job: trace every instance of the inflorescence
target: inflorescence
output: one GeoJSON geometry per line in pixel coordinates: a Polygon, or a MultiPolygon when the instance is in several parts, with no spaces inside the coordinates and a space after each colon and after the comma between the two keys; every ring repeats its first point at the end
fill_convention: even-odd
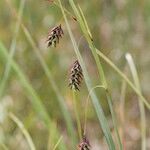
{"type": "Polygon", "coordinates": [[[72,89],[79,90],[79,86],[80,86],[83,79],[82,69],[78,61],[79,60],[76,60],[71,68],[70,72],[69,83],[69,87],[72,89]]]}
{"type": "Polygon", "coordinates": [[[51,30],[50,31],[48,34],[47,41],[46,39],[47,44],[47,48],[48,47],[52,45],[54,45],[55,48],[56,46],[56,44],[59,43],[59,39],[63,37],[62,36],[64,33],[62,29],[61,24],[60,25],[55,27],[51,30]]]}
{"type": "Polygon", "coordinates": [[[87,136],[83,136],[83,138],[81,142],[78,146],[78,150],[90,150],[91,147],[89,142],[87,138],[85,137],[87,136]]]}

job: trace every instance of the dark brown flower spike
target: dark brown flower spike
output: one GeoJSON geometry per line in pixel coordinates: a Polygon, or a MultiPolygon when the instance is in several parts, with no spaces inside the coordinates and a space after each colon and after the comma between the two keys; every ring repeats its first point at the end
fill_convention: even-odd
{"type": "Polygon", "coordinates": [[[60,25],[53,28],[48,34],[47,41],[46,39],[47,45],[47,47],[51,46],[51,45],[55,47],[56,47],[56,44],[59,43],[59,39],[63,37],[62,36],[64,33],[61,27],[61,23],[60,25]]]}
{"type": "Polygon", "coordinates": [[[87,136],[83,136],[83,138],[81,142],[78,146],[78,150],[90,150],[91,148],[90,144],[87,138],[85,137],[87,136]]]}
{"type": "Polygon", "coordinates": [[[75,90],[79,90],[79,88],[83,79],[82,69],[78,61],[79,60],[76,60],[71,68],[70,73],[69,82],[69,86],[70,88],[75,90]]]}

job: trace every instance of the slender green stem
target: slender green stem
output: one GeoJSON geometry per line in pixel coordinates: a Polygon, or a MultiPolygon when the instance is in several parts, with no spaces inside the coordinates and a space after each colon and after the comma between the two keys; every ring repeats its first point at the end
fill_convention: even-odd
{"type": "Polygon", "coordinates": [[[78,111],[79,112],[77,108],[78,108],[77,105],[76,95],[76,91],[74,89],[72,90],[73,94],[73,102],[75,114],[77,125],[77,127],[80,141],[82,138],[82,132],[80,119],[79,115],[78,111]]]}
{"type": "MultiPolygon", "coordinates": [[[[73,19],[76,21],[77,21],[75,17],[76,16],[71,15],[73,14],[65,8],[64,9],[64,10],[66,13],[67,14],[73,19]]],[[[59,4],[55,1],[53,3],[58,7],[60,8],[59,4]]]]}
{"type": "Polygon", "coordinates": [[[111,97],[108,91],[107,81],[106,80],[103,68],[99,58],[96,52],[96,49],[91,39],[92,36],[89,28],[84,15],[81,8],[79,6],[80,15],[82,15],[79,17],[83,19],[80,20],[80,24],[82,31],[83,29],[83,33],[84,33],[90,48],[94,57],[98,70],[100,78],[102,82],[102,84],[105,88],[105,90],[107,98],[111,113],[114,126],[116,134],[117,141],[119,145],[119,149],[122,150],[122,146],[118,130],[117,125],[115,112],[113,108],[112,103],[111,97]],[[88,36],[87,34],[86,30],[87,32],[88,30],[88,36]]]}
{"type": "Polygon", "coordinates": [[[119,149],[122,150],[123,150],[122,144],[118,130],[118,128],[116,116],[115,112],[113,108],[112,99],[109,92],[107,91],[109,90],[105,90],[107,99],[109,106],[111,112],[112,118],[113,123],[116,135],[119,146],[119,149]]]}
{"type": "Polygon", "coordinates": [[[63,137],[61,136],[58,140],[53,149],[54,150],[56,150],[58,146],[62,140],[63,137]]]}
{"type": "Polygon", "coordinates": [[[139,91],[134,85],[127,77],[113,62],[109,59],[101,52],[98,50],[96,51],[99,56],[107,63],[115,70],[113,71],[116,71],[120,77],[124,79],[127,83],[135,92],[145,104],[150,111],[150,104],[148,102],[139,91]]]}
{"type": "MultiPolygon", "coordinates": [[[[142,150],[146,150],[146,118],[144,105],[143,101],[140,100],[140,96],[139,98],[139,104],[141,119],[140,123],[141,121],[141,133],[142,141],[141,148],[142,150]]],[[[142,93],[142,92],[139,79],[137,71],[132,57],[131,54],[127,53],[126,56],[127,61],[129,65],[133,78],[135,86],[136,86],[140,93],[141,95],[142,93]]]]}
{"type": "MultiPolygon", "coordinates": [[[[98,59],[96,53],[95,55],[96,50],[94,46],[89,38],[89,36],[86,36],[86,30],[84,28],[83,23],[81,23],[82,19],[81,18],[82,16],[84,24],[89,32],[90,36],[91,35],[87,24],[83,13],[80,7],[79,8],[81,14],[81,17],[78,17],[81,19],[79,22],[82,29],[85,34],[85,36],[89,44],[89,46],[92,50],[93,55],[95,59],[96,63],[98,67],[99,72],[100,76],[101,74],[102,80],[103,85],[105,85],[107,89],[107,84],[103,70],[103,69],[99,60],[98,59]]],[[[141,114],[142,118],[143,121],[141,122],[145,121],[144,118],[145,115],[144,106],[143,107],[141,102],[139,105],[140,105],[141,114]]],[[[119,145],[121,146],[120,148],[122,149],[121,147],[122,147],[121,145],[120,139],[119,136],[118,131],[116,128],[117,133],[116,131],[119,141],[119,145]]],[[[115,117],[113,112],[114,112],[113,109],[111,109],[111,105],[109,105],[110,109],[112,110],[112,113],[113,117],[112,115],[112,118],[115,117]]],[[[143,132],[142,136],[143,134],[142,138],[143,136],[143,141],[146,141],[144,139],[144,131],[145,133],[144,128],[142,132],[143,132]]],[[[108,103],[111,104],[109,101],[110,100],[110,96],[108,97],[107,95],[108,103]]],[[[131,82],[128,82],[132,88],[134,87],[132,85],[131,82]]],[[[143,142],[142,147],[145,147],[144,144],[146,142],[143,142]]],[[[140,124],[144,127],[144,123],[140,124]]],[[[142,95],[140,92],[138,93],[142,95]]]]}
{"type": "MultiPolygon", "coordinates": [[[[105,136],[105,138],[107,142],[108,146],[110,150],[114,150],[116,149],[115,146],[110,130],[108,124],[107,120],[105,116],[102,108],[96,95],[94,91],[93,90],[90,94],[94,108],[95,108],[99,121],[100,124],[102,128],[102,130],[105,136]]],[[[61,3],[61,0],[58,0],[59,2],[60,7],[62,11],[62,13],[64,17],[66,24],[70,37],[72,43],[74,48],[74,50],[76,54],[82,68],[85,80],[85,82],[87,86],[88,92],[92,88],[91,81],[86,68],[82,57],[80,53],[76,42],[72,32],[65,13],[63,7],[61,3]]],[[[74,11],[74,12],[79,14],[75,4],[74,4],[73,0],[69,0],[70,4],[72,7],[74,11]]],[[[80,15],[78,15],[76,14],[78,21],[80,21],[80,15]]]]}
{"type": "Polygon", "coordinates": [[[10,113],[9,116],[17,125],[20,129],[25,137],[28,143],[31,150],[36,150],[35,146],[30,135],[26,129],[25,128],[22,122],[12,113],[10,113]]]}
{"type": "Polygon", "coordinates": [[[113,122],[116,135],[118,140],[119,148],[122,150],[123,149],[121,141],[118,130],[117,125],[117,121],[115,116],[116,116],[114,111],[113,108],[112,100],[110,95],[107,89],[105,89],[105,87],[101,85],[99,85],[94,87],[93,87],[89,93],[87,98],[86,101],[85,114],[84,129],[84,135],[86,132],[86,124],[87,120],[86,122],[87,115],[87,111],[88,103],[89,96],[92,90],[97,89],[95,88],[100,88],[104,89],[108,102],[112,117],[113,122]]]}
{"type": "Polygon", "coordinates": [[[124,136],[125,130],[124,126],[125,128],[125,102],[126,88],[127,85],[125,79],[124,81],[123,79],[121,88],[120,101],[120,106],[119,110],[120,116],[121,132],[122,133],[120,133],[123,146],[123,149],[127,149],[125,148],[126,146],[124,136]]]}
{"type": "Polygon", "coordinates": [[[103,87],[104,85],[107,90],[107,84],[104,73],[101,63],[96,52],[96,49],[91,39],[92,37],[91,33],[89,29],[85,18],[81,8],[79,7],[79,12],[78,10],[78,9],[75,11],[78,11],[78,12],[75,12],[78,14],[77,17],[79,19],[79,23],[82,30],[88,43],[94,58],[98,69],[99,75],[99,79],[101,80],[103,87]]]}
{"type": "Polygon", "coordinates": [[[86,135],[86,131],[87,129],[86,130],[87,126],[86,128],[87,124],[87,116],[88,108],[89,100],[91,92],[97,88],[104,88],[105,90],[105,87],[101,85],[96,85],[98,86],[95,86],[90,90],[86,99],[85,105],[85,109],[84,122],[84,130],[83,134],[86,135]]]}
{"type": "Polygon", "coordinates": [[[99,85],[94,87],[93,87],[89,93],[87,99],[86,98],[85,113],[84,128],[84,135],[86,133],[86,129],[87,115],[87,111],[89,98],[91,91],[97,88],[101,88],[105,90],[105,93],[107,98],[111,113],[113,120],[113,122],[117,138],[119,141],[118,140],[119,148],[122,150],[123,149],[121,141],[117,127],[117,121],[115,115],[116,117],[114,110],[113,111],[113,106],[111,97],[109,93],[105,88],[104,86],[99,85]]]}

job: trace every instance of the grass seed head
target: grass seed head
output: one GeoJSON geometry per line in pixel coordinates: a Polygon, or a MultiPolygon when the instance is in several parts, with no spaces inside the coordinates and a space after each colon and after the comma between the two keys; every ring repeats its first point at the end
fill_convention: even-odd
{"type": "Polygon", "coordinates": [[[46,41],[47,43],[47,47],[50,47],[52,44],[55,48],[56,46],[56,44],[59,43],[59,39],[63,37],[62,36],[64,33],[62,29],[61,24],[60,25],[55,27],[49,31],[48,36],[46,41]]]}
{"type": "Polygon", "coordinates": [[[79,88],[83,79],[82,69],[78,61],[79,60],[76,60],[70,70],[69,82],[69,86],[70,88],[75,90],[79,90],[79,88]]]}

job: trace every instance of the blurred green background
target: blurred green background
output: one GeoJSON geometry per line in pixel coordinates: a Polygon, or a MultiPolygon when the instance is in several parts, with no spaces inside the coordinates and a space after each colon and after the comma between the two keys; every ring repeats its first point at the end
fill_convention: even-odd
{"type": "MultiPolygon", "coordinates": [[[[132,81],[132,77],[124,55],[128,52],[131,53],[135,62],[140,80],[143,93],[146,99],[150,99],[150,0],[105,0],[81,1],[77,1],[83,10],[92,33],[95,45],[123,71],[132,81]]],[[[55,83],[58,88],[61,95],[65,98],[65,102],[75,123],[72,99],[72,93],[68,86],[68,70],[76,58],[61,12],[59,7],[44,0],[34,1],[36,0],[26,0],[21,21],[29,31],[37,46],[40,52],[51,72],[55,83]],[[61,24],[65,34],[56,48],[52,47],[48,48],[45,42],[49,29],[61,24]]],[[[13,121],[7,116],[7,112],[12,111],[21,120],[30,134],[38,150],[46,150],[49,137],[49,133],[42,122],[37,115],[32,106],[26,93],[14,71],[11,70],[3,93],[0,102],[0,140],[5,143],[10,150],[16,150],[20,149],[25,150],[29,149],[25,140],[22,134],[13,121]]],[[[17,38],[14,59],[19,65],[42,100],[42,102],[52,119],[56,124],[67,140],[66,128],[58,102],[55,94],[34,51],[32,47],[21,28],[20,28],[17,38]]],[[[136,95],[131,89],[127,87],[125,97],[124,129],[126,148],[128,150],[140,150],[140,116],[138,104],[138,99],[136,95]]],[[[21,0],[0,0],[0,39],[9,50],[15,35],[15,31],[17,20],[14,8],[18,13],[21,0]]],[[[77,23],[68,15],[69,22],[75,37],[88,68],[90,74],[93,81],[94,85],[98,85],[98,76],[97,69],[87,44],[83,37],[77,23]]],[[[122,80],[105,62],[102,62],[111,93],[118,120],[122,120],[120,107],[122,80]]],[[[97,130],[101,130],[99,126],[95,112],[91,103],[88,108],[88,117],[87,128],[89,131],[88,136],[93,150],[107,149],[102,136],[97,130]]],[[[81,121],[85,119],[83,111],[88,94],[84,81],[77,95],[78,108],[81,121]]],[[[101,103],[104,109],[106,115],[110,120],[110,113],[105,96],[98,88],[96,92],[101,99],[101,103]]],[[[150,149],[150,125],[150,113],[146,109],[147,129],[147,149],[150,149]]],[[[3,78],[6,63],[3,60],[3,56],[0,56],[0,77],[3,78]]],[[[73,13],[67,0],[63,0],[63,4],[68,10],[73,13]]],[[[111,127],[111,119],[110,124],[111,127]]]]}

